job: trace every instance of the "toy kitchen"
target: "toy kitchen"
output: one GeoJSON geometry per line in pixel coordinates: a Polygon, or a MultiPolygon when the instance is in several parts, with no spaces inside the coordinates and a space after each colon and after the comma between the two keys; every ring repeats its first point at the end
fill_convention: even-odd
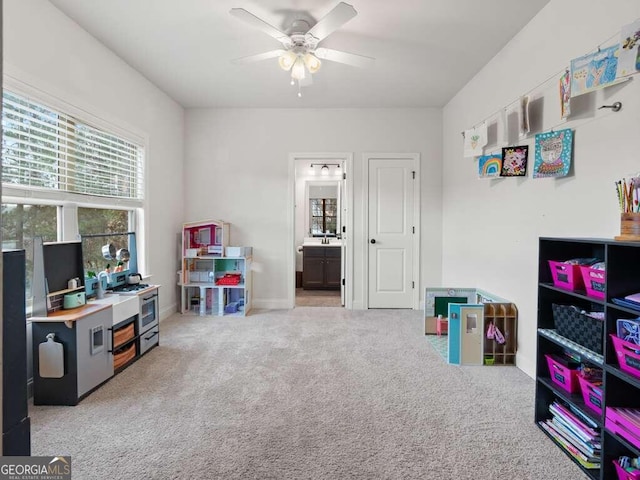
{"type": "Polygon", "coordinates": [[[135,232],[85,235],[79,241],[45,243],[39,238],[34,239],[32,340],[33,352],[33,400],[35,405],[74,405],[111,378],[132,364],[159,344],[159,286],[141,282],[143,278],[138,271],[135,232]],[[127,244],[122,248],[116,248],[116,240],[127,244]],[[105,268],[96,272],[94,267],[104,264],[105,268]]]}

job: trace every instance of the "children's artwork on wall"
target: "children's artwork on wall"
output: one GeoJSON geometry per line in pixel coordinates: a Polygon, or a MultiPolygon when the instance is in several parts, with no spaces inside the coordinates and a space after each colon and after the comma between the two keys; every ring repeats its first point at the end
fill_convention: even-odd
{"type": "Polygon", "coordinates": [[[479,157],[478,169],[480,178],[490,178],[499,177],[502,167],[502,155],[487,155],[479,157]]]}
{"type": "Polygon", "coordinates": [[[529,111],[529,107],[530,97],[528,96],[521,97],[519,102],[520,108],[520,118],[519,137],[522,138],[526,137],[530,133],[529,111]]]}
{"type": "Polygon", "coordinates": [[[559,80],[560,106],[561,104],[561,118],[566,119],[570,114],[570,108],[571,86],[571,75],[569,71],[570,70],[566,70],[559,80]]]}
{"type": "Polygon", "coordinates": [[[464,157],[473,157],[482,155],[483,151],[483,147],[487,144],[487,127],[485,123],[483,125],[464,131],[464,157]]]}
{"type": "Polygon", "coordinates": [[[571,96],[573,97],[605,87],[613,82],[616,77],[619,52],[619,45],[617,45],[571,60],[571,96]]]}
{"type": "Polygon", "coordinates": [[[502,166],[500,174],[501,177],[526,176],[526,172],[528,156],[528,146],[524,145],[525,146],[517,146],[507,147],[502,149],[502,166]]]}
{"type": "Polygon", "coordinates": [[[631,75],[640,71],[640,18],[633,23],[626,25],[621,28],[621,46],[619,58],[617,76],[626,76],[631,75]]]}
{"type": "Polygon", "coordinates": [[[573,132],[570,128],[558,131],[542,133],[535,136],[535,160],[533,174],[533,178],[552,177],[563,177],[567,175],[570,169],[572,152],[573,132]]]}

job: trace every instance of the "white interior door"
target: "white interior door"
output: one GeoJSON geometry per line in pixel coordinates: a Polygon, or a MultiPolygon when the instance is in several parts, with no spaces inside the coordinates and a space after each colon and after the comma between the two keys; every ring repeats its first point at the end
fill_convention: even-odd
{"type": "Polygon", "coordinates": [[[368,308],[413,308],[414,228],[414,180],[415,173],[414,160],[406,158],[368,158],[368,308]]]}

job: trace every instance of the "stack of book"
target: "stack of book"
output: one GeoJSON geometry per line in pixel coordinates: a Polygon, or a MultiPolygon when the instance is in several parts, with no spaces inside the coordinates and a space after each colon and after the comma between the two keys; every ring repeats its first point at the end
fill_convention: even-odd
{"type": "Polygon", "coordinates": [[[579,410],[572,407],[567,407],[556,401],[548,407],[553,418],[538,422],[540,426],[550,435],[581,465],[587,469],[600,469],[600,454],[601,450],[600,435],[600,430],[596,424],[579,410]]]}

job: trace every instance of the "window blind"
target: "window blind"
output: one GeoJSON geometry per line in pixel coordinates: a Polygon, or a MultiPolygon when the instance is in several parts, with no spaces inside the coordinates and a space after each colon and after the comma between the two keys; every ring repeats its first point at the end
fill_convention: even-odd
{"type": "Polygon", "coordinates": [[[78,119],[4,90],[3,95],[2,128],[2,182],[8,185],[69,192],[106,197],[140,200],[144,199],[144,148],[128,140],[90,125],[78,119]]]}

